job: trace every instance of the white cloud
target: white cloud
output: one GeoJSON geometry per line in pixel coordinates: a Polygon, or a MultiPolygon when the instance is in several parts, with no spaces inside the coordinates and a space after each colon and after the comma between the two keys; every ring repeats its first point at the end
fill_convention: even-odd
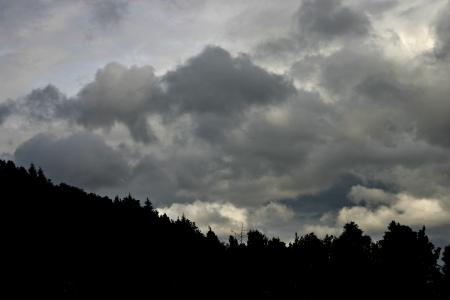
{"type": "Polygon", "coordinates": [[[241,226],[247,227],[248,217],[248,211],[243,208],[239,208],[230,203],[219,203],[203,202],[198,200],[194,202],[186,204],[180,203],[174,203],[167,207],[159,208],[158,211],[163,214],[167,214],[170,218],[175,219],[183,215],[196,223],[199,228],[205,233],[208,229],[208,225],[220,236],[226,236],[232,234],[232,232],[238,232],[241,228],[241,226]]]}
{"type": "Polygon", "coordinates": [[[413,226],[418,226],[425,225],[431,227],[450,224],[450,212],[443,206],[442,199],[424,198],[417,198],[406,193],[400,193],[395,195],[395,202],[389,205],[384,205],[374,208],[370,208],[362,206],[345,207],[340,210],[337,217],[337,224],[340,226],[348,222],[353,221],[360,225],[365,230],[371,232],[379,232],[385,229],[390,222],[394,220],[403,224],[413,226]]]}
{"type": "Polygon", "coordinates": [[[166,214],[173,219],[180,217],[183,215],[196,223],[203,233],[207,231],[209,226],[221,237],[226,237],[235,233],[239,234],[243,225],[245,230],[257,228],[264,231],[270,235],[276,234],[276,231],[272,231],[275,227],[291,222],[295,214],[288,207],[282,204],[272,202],[257,208],[249,208],[239,207],[231,203],[204,202],[198,200],[192,203],[174,203],[167,207],[157,209],[162,214],[166,214]]]}

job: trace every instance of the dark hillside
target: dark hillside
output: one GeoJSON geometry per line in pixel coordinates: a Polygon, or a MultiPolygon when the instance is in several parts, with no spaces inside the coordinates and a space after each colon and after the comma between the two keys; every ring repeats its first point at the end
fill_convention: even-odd
{"type": "Polygon", "coordinates": [[[16,282],[21,289],[33,292],[33,283],[49,271],[56,276],[57,285],[63,284],[64,297],[84,299],[95,297],[102,300],[110,297],[128,299],[172,298],[246,298],[347,299],[449,299],[449,264],[450,248],[446,247],[442,259],[444,267],[438,266],[441,251],[429,241],[424,228],[416,232],[409,227],[393,222],[388,227],[382,240],[375,243],[353,223],[346,224],[343,233],[337,237],[331,236],[321,239],[312,233],[295,239],[288,245],[276,238],[269,238],[257,230],[249,231],[244,245],[231,235],[227,244],[221,243],[212,230],[202,234],[193,222],[185,218],[174,220],[159,214],[148,200],[143,205],[132,197],[109,199],[64,184],[54,185],[43,173],[32,166],[27,170],[10,162],[0,161],[1,215],[8,223],[4,241],[22,260],[16,266],[17,273],[25,274],[27,278],[16,282]]]}

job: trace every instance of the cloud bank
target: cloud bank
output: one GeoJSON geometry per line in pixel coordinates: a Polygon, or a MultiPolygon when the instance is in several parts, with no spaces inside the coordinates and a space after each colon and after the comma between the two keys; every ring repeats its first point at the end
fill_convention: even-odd
{"type": "MultiPolygon", "coordinates": [[[[102,62],[72,95],[52,82],[23,90],[24,81],[13,88],[23,91],[16,97],[7,97],[0,103],[1,153],[24,165],[32,163],[42,167],[51,178],[110,195],[131,193],[142,199],[149,197],[160,210],[173,218],[185,214],[205,230],[209,225],[223,237],[244,227],[256,227],[287,240],[296,232],[337,233],[344,223],[353,220],[368,232],[379,233],[391,219],[415,226],[425,225],[436,229],[436,237],[444,240],[450,229],[450,136],[449,37],[448,32],[450,5],[449,1],[413,1],[406,3],[395,1],[355,1],[306,0],[293,4],[287,1],[285,10],[270,1],[248,16],[271,34],[263,35],[251,21],[243,22],[242,37],[236,29],[237,19],[254,5],[233,3],[224,13],[226,30],[221,39],[203,39],[200,47],[189,48],[181,60],[173,55],[173,65],[161,69],[147,64],[129,64],[118,58],[116,62],[102,62]],[[252,40],[238,51],[227,41],[231,29],[237,41],[252,40]],[[266,22],[261,21],[269,11],[277,18],[266,22]]],[[[50,10],[75,17],[82,11],[89,11],[88,41],[100,42],[92,36],[102,32],[105,44],[97,45],[99,50],[109,48],[107,40],[111,30],[134,46],[128,30],[140,22],[139,11],[150,11],[147,5],[122,1],[100,1],[93,5],[82,2],[76,5],[55,4],[49,1],[36,8],[45,16],[50,10]]],[[[0,65],[10,66],[12,77],[20,79],[22,71],[31,67],[12,63],[26,53],[34,56],[43,53],[28,50],[1,52],[0,65]]],[[[155,7],[159,13],[176,15],[181,20],[191,17],[192,11],[181,5],[155,7]]],[[[13,49],[30,39],[1,31],[13,49]]],[[[219,3],[205,4],[199,1],[194,3],[199,11],[210,13],[212,8],[221,8],[219,3]]],[[[19,1],[16,8],[3,3],[16,14],[29,14],[19,1]]],[[[44,66],[68,57],[66,53],[45,60],[44,66]]],[[[2,18],[6,26],[13,26],[14,19],[2,18]]],[[[35,24],[46,21],[37,14],[35,24]]],[[[203,15],[205,24],[212,21],[203,15]]],[[[47,32],[51,38],[59,34],[47,32]]]]}

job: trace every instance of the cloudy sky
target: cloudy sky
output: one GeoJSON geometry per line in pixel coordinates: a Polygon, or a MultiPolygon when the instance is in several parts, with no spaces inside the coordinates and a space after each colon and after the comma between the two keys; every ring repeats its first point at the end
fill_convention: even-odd
{"type": "Polygon", "coordinates": [[[446,0],[257,0],[238,1],[178,0],[127,1],[123,0],[0,0],[0,156],[22,165],[37,164],[55,182],[63,181],[103,195],[132,195],[141,199],[149,198],[159,210],[173,217],[185,214],[204,229],[209,225],[220,235],[225,236],[244,228],[259,228],[269,235],[289,241],[295,233],[337,234],[346,222],[355,221],[368,233],[378,237],[392,219],[417,228],[425,224],[436,243],[450,243],[450,2],[446,0]]]}

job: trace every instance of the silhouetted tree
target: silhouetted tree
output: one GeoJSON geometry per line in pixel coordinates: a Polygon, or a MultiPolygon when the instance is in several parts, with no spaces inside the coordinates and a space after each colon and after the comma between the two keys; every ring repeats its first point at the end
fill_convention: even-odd
{"type": "Polygon", "coordinates": [[[443,277],[448,280],[450,280],[450,245],[449,245],[444,248],[442,259],[443,263],[444,263],[442,268],[443,272],[443,277]]]}
{"type": "Polygon", "coordinates": [[[269,249],[276,252],[284,250],[286,246],[286,244],[278,238],[276,237],[274,237],[269,240],[268,241],[267,245],[268,249],[269,249]]]}
{"type": "Polygon", "coordinates": [[[231,249],[235,249],[239,246],[239,242],[238,242],[237,238],[233,237],[235,236],[230,235],[229,238],[229,248],[231,249]]]}
{"type": "Polygon", "coordinates": [[[443,274],[442,278],[441,287],[441,298],[444,299],[449,299],[450,297],[450,245],[449,245],[444,248],[442,259],[443,264],[442,269],[443,274]]]}
{"type": "Polygon", "coordinates": [[[332,244],[332,251],[331,260],[333,272],[335,279],[335,288],[339,289],[351,282],[352,288],[347,289],[347,299],[355,299],[367,298],[371,296],[365,294],[371,283],[372,271],[373,273],[370,257],[370,252],[372,247],[371,238],[363,233],[363,231],[353,221],[344,225],[344,229],[341,235],[334,240],[332,244]]]}
{"type": "Polygon", "coordinates": [[[213,250],[219,250],[223,248],[224,247],[217,236],[211,228],[209,225],[209,229],[206,235],[206,239],[209,247],[213,250]]]}
{"type": "Polygon", "coordinates": [[[55,184],[46,178],[43,171],[32,166],[28,170],[13,163],[0,160],[1,216],[7,225],[2,232],[2,250],[11,250],[3,256],[13,263],[16,270],[28,275],[28,279],[17,280],[17,290],[35,291],[40,288],[37,279],[53,265],[60,266],[62,276],[63,298],[117,298],[130,299],[159,298],[200,298],[301,299],[450,299],[450,245],[443,250],[442,267],[438,265],[440,249],[435,247],[426,234],[425,228],[415,231],[410,227],[394,222],[390,223],[381,240],[375,244],[354,222],[346,224],[341,235],[320,238],[313,233],[298,236],[287,246],[278,237],[269,238],[257,229],[248,231],[246,245],[230,235],[227,248],[210,227],[205,235],[198,228],[195,223],[183,216],[174,221],[165,214],[160,215],[148,199],[143,203],[131,196],[110,198],[99,196],[65,184],[55,184]],[[42,252],[51,253],[49,261],[46,257],[42,252]],[[41,268],[30,267],[41,263],[41,268]]]}
{"type": "Polygon", "coordinates": [[[28,170],[28,174],[34,179],[37,178],[38,174],[37,176],[37,171],[34,165],[35,164],[31,164],[28,170]]]}
{"type": "Polygon", "coordinates": [[[264,249],[267,245],[268,244],[268,240],[266,236],[257,230],[249,230],[247,234],[247,247],[250,249],[260,250],[264,249]]]}
{"type": "Polygon", "coordinates": [[[385,276],[385,285],[396,297],[421,298],[433,299],[438,296],[432,293],[435,283],[431,281],[438,275],[438,268],[437,261],[440,249],[435,249],[434,245],[430,243],[428,238],[425,233],[425,228],[423,228],[417,233],[407,226],[401,225],[393,221],[389,224],[388,229],[379,243],[380,263],[381,271],[385,276]]]}

